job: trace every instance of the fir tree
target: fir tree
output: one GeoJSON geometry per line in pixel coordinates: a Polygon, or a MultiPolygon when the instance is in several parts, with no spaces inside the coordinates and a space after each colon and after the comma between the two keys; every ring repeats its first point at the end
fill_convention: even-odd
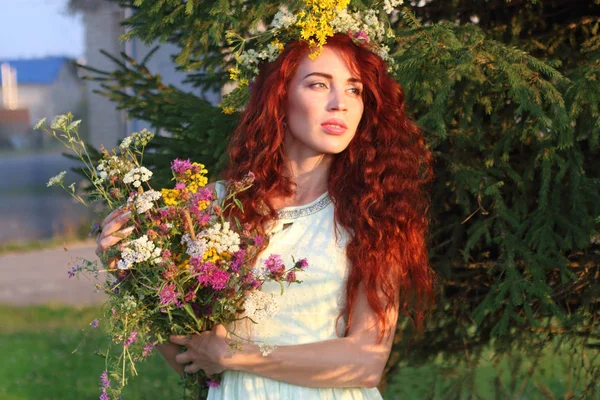
{"type": "MultiPolygon", "coordinates": [[[[407,107],[422,128],[436,159],[436,180],[432,188],[431,262],[440,277],[439,299],[424,336],[410,339],[410,323],[401,323],[398,342],[389,363],[390,373],[407,363],[425,362],[440,354],[449,359],[462,359],[466,353],[474,363],[485,345],[499,355],[539,349],[557,338],[592,349],[600,347],[598,318],[600,306],[599,228],[600,202],[600,161],[598,157],[600,126],[600,1],[517,1],[433,0],[407,6],[394,24],[398,42],[393,54],[400,67],[396,77],[405,87],[407,107]]],[[[136,11],[126,23],[132,30],[127,34],[151,42],[158,39],[176,44],[180,51],[172,56],[180,69],[188,72],[188,81],[200,89],[219,89],[227,83],[228,53],[225,37],[226,31],[250,32],[276,14],[280,1],[119,0],[120,5],[136,11]]],[[[133,116],[174,134],[156,141],[155,170],[164,170],[172,157],[192,157],[214,171],[222,166],[227,137],[235,125],[237,115],[228,116],[199,97],[164,84],[141,62],[108,54],[115,61],[115,71],[99,71],[88,68],[91,78],[103,81],[104,94],[133,116]]],[[[598,389],[600,360],[589,362],[582,358],[575,363],[583,377],[578,395],[591,397],[598,389]]],[[[511,396],[523,391],[516,387],[511,396]]]]}

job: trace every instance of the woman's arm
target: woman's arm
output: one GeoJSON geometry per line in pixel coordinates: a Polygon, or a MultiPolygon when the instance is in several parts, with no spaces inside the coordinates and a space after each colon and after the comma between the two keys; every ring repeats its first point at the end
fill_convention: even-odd
{"type": "Polygon", "coordinates": [[[375,314],[369,305],[363,288],[361,286],[357,297],[352,324],[347,337],[307,344],[286,346],[280,346],[267,356],[262,355],[257,345],[244,344],[241,352],[231,353],[220,343],[225,341],[225,330],[221,328],[192,338],[178,337],[171,337],[172,342],[182,344],[187,340],[188,351],[176,356],[177,362],[184,364],[191,362],[184,371],[193,372],[203,369],[210,375],[227,369],[245,371],[273,379],[307,387],[374,387],[378,385],[390,352],[397,319],[397,308],[389,312],[388,317],[392,333],[386,336],[379,345],[377,341],[380,330],[375,314]]]}

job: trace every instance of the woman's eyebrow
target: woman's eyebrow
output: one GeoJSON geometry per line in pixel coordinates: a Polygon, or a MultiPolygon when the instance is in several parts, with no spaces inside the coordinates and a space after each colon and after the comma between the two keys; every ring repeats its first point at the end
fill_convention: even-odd
{"type": "MultiPolygon", "coordinates": [[[[307,74],[303,79],[303,80],[311,76],[318,76],[331,80],[333,79],[333,75],[321,72],[314,72],[307,74]]],[[[347,80],[347,82],[354,83],[362,83],[360,79],[352,77],[347,80]]]]}

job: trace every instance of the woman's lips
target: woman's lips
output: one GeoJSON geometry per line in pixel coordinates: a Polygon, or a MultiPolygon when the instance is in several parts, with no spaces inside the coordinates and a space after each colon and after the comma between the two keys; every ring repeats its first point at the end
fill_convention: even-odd
{"type": "Polygon", "coordinates": [[[322,127],[327,133],[335,135],[340,135],[344,133],[347,129],[346,125],[343,122],[339,121],[328,121],[320,125],[322,126],[322,127]]]}

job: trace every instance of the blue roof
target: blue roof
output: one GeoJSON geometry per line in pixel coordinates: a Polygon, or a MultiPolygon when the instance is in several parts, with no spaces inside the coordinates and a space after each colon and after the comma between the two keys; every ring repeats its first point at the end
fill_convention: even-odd
{"type": "Polygon", "coordinates": [[[17,84],[50,84],[56,80],[63,65],[71,60],[66,57],[44,57],[46,58],[32,59],[25,60],[25,59],[10,60],[0,59],[0,64],[7,63],[17,71],[17,84]]]}

